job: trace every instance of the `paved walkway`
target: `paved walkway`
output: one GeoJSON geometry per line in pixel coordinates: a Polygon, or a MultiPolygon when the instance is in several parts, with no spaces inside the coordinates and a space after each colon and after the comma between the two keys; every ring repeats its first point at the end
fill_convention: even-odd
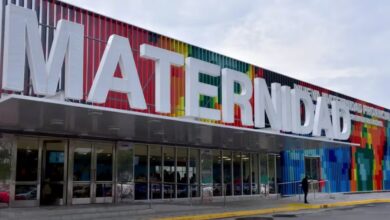
{"type": "Polygon", "coordinates": [[[161,202],[157,201],[153,202],[150,209],[150,204],[141,202],[126,204],[105,204],[51,207],[27,208],[5,208],[0,209],[0,220],[17,219],[26,219],[30,220],[41,219],[135,219],[210,219],[267,214],[282,212],[291,212],[310,209],[330,208],[335,207],[374,203],[390,202],[390,192],[382,193],[350,194],[317,194],[315,200],[313,193],[309,198],[310,205],[304,205],[297,197],[281,198],[266,198],[257,196],[242,198],[230,198],[225,202],[221,199],[213,198],[213,201],[206,201],[202,202],[193,200],[191,204],[188,200],[167,201],[161,202]]]}

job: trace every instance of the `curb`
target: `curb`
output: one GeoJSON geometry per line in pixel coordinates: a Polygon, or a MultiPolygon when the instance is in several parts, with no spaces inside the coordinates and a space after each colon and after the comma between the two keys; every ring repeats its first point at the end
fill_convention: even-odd
{"type": "Polygon", "coordinates": [[[295,203],[289,204],[285,206],[274,208],[261,209],[253,210],[233,211],[229,212],[215,213],[195,215],[172,217],[156,218],[159,220],[203,220],[214,219],[227,218],[249,216],[260,215],[275,214],[273,213],[291,212],[314,209],[321,209],[341,207],[370,204],[379,203],[390,203],[390,199],[368,199],[366,200],[360,200],[340,202],[319,204],[299,204],[295,203]]]}

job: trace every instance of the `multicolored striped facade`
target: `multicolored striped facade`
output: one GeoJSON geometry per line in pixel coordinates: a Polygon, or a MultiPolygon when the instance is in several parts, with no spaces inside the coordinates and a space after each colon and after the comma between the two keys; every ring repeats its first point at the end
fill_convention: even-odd
{"type": "MultiPolygon", "coordinates": [[[[148,109],[140,112],[155,114],[162,114],[155,111],[154,71],[155,67],[153,61],[141,58],[139,49],[141,44],[149,44],[182,54],[186,57],[193,57],[208,62],[239,71],[248,75],[252,80],[256,77],[263,77],[269,86],[273,81],[293,87],[299,85],[316,90],[322,93],[330,94],[390,112],[390,110],[356,99],[256,66],[195,46],[119,21],[54,0],[2,0],[0,12],[9,3],[15,4],[35,10],[39,21],[43,48],[46,57],[50,51],[57,22],[61,19],[69,20],[84,25],[85,30],[84,53],[84,99],[83,103],[90,105],[96,105],[92,103],[85,103],[88,94],[105,48],[110,35],[115,34],[128,38],[131,45],[148,109]]],[[[296,150],[280,152],[282,164],[282,182],[299,181],[304,175],[304,156],[319,156],[321,160],[321,178],[329,181],[331,192],[360,191],[390,189],[390,139],[390,127],[387,121],[375,118],[383,122],[384,128],[354,121],[350,143],[360,143],[359,147],[338,147],[310,150],[296,150]]],[[[171,113],[164,116],[179,117],[184,115],[185,97],[185,78],[184,67],[172,67],[171,99],[172,105],[171,113]]],[[[200,97],[200,106],[221,109],[221,77],[212,77],[204,75],[200,78],[201,82],[219,86],[219,98],[200,97]]],[[[106,103],[100,106],[118,109],[138,111],[140,110],[130,109],[126,95],[114,92],[110,92],[106,103]]],[[[239,107],[235,106],[235,122],[228,125],[241,127],[239,107]]],[[[23,95],[34,96],[31,88],[26,85],[23,95]]],[[[116,77],[121,77],[119,67],[115,73],[116,77]]],[[[220,121],[205,121],[211,123],[224,124],[220,121]]],[[[9,91],[0,90],[0,93],[9,93],[9,91]]],[[[237,84],[235,91],[241,90],[237,84]]],[[[4,14],[0,17],[4,20],[4,14]]],[[[369,115],[361,115],[369,118],[369,115]]]]}

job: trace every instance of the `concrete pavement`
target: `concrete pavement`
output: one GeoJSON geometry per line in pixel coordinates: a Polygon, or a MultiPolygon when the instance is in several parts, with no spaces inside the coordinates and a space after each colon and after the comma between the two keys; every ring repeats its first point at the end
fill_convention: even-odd
{"type": "Polygon", "coordinates": [[[383,193],[349,194],[317,194],[315,200],[313,194],[309,198],[310,205],[305,205],[296,197],[282,198],[255,196],[239,198],[227,198],[226,202],[221,198],[214,198],[203,202],[194,199],[191,203],[188,199],[183,200],[163,201],[153,201],[152,205],[142,202],[137,202],[125,204],[101,204],[55,207],[17,208],[10,208],[0,209],[0,220],[17,219],[27,219],[31,220],[40,219],[130,219],[206,219],[227,218],[289,212],[303,211],[305,210],[331,208],[357,205],[362,204],[379,203],[390,202],[390,193],[385,192],[383,193]]]}

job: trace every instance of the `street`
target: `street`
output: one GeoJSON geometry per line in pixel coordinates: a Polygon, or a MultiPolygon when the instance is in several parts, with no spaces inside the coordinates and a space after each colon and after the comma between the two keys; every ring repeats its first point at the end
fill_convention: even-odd
{"type": "Polygon", "coordinates": [[[372,219],[370,220],[390,219],[390,204],[372,204],[368,205],[364,205],[352,207],[346,207],[334,209],[317,210],[305,212],[295,213],[276,214],[271,216],[242,217],[240,218],[232,218],[230,219],[243,220],[284,220],[288,219],[311,220],[330,220],[328,219],[337,220],[365,220],[372,219]]]}

